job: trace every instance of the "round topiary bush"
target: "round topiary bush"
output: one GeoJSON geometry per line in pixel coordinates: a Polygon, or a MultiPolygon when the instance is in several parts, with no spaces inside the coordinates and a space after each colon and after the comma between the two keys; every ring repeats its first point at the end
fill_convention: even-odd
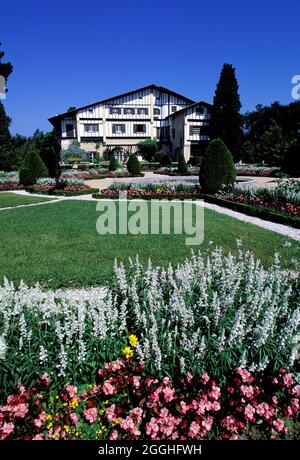
{"type": "Polygon", "coordinates": [[[295,177],[300,177],[300,144],[292,144],[287,150],[284,157],[282,167],[282,171],[290,176],[295,177]]]}
{"type": "Polygon", "coordinates": [[[205,193],[215,193],[224,186],[229,186],[234,184],[236,177],[236,170],[231,153],[221,139],[216,139],[211,141],[207,149],[200,168],[200,172],[199,176],[201,188],[205,193]]]}
{"type": "Polygon", "coordinates": [[[43,177],[47,177],[49,174],[47,168],[36,150],[32,148],[26,154],[21,165],[19,173],[20,177],[20,182],[25,186],[35,185],[37,179],[43,177]]]}
{"type": "Polygon", "coordinates": [[[110,159],[109,166],[108,168],[110,172],[115,171],[118,169],[120,165],[117,159],[113,156],[110,159]]]}
{"type": "Polygon", "coordinates": [[[187,174],[188,172],[188,166],[185,159],[184,155],[181,153],[180,152],[178,159],[178,173],[183,174],[187,174]]]}
{"type": "Polygon", "coordinates": [[[137,155],[131,154],[129,157],[127,164],[127,168],[128,172],[132,175],[139,175],[141,172],[140,162],[136,156],[137,155]]]}
{"type": "Polygon", "coordinates": [[[158,161],[161,168],[162,167],[167,167],[172,165],[172,161],[168,154],[164,152],[158,152],[160,153],[156,155],[156,161],[158,161]]]}

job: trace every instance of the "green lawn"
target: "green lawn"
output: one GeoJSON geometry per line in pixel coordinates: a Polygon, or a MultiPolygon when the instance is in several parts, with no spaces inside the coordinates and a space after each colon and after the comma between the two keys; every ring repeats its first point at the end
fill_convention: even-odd
{"type": "MultiPolygon", "coordinates": [[[[150,256],[153,263],[167,266],[169,262],[178,262],[191,253],[191,247],[185,245],[185,236],[181,235],[99,235],[96,231],[96,221],[99,214],[96,210],[96,202],[65,201],[44,206],[13,209],[8,212],[0,212],[0,281],[5,276],[16,283],[22,279],[26,282],[32,284],[38,280],[46,287],[102,285],[109,281],[115,257],[126,262],[129,256],[134,258],[138,253],[144,264],[150,256]]],[[[244,248],[252,250],[262,261],[265,266],[272,264],[274,252],[278,251],[282,256],[282,267],[296,269],[293,260],[300,260],[300,243],[283,236],[214,212],[210,210],[205,210],[205,239],[200,248],[204,250],[211,246],[209,242],[223,247],[226,252],[229,250],[236,251],[236,238],[242,239],[244,248]],[[283,246],[286,241],[292,242],[290,247],[283,246]]]]}
{"type": "Polygon", "coordinates": [[[15,193],[3,192],[4,193],[0,193],[0,209],[3,208],[13,207],[15,206],[31,204],[43,202],[50,200],[48,198],[44,198],[32,196],[28,196],[16,194],[15,193]]]}

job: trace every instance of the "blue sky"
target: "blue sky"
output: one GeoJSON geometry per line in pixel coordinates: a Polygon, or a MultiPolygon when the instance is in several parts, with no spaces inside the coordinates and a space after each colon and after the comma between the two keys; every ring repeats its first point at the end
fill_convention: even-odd
{"type": "Polygon", "coordinates": [[[10,0],[1,5],[0,30],[0,41],[6,54],[5,58],[12,61],[15,69],[8,82],[9,91],[5,103],[6,111],[13,120],[11,132],[29,135],[37,128],[47,131],[52,127],[47,121],[48,117],[67,110],[69,106],[80,106],[152,83],[164,86],[196,100],[212,101],[223,62],[231,63],[236,67],[243,107],[241,111],[251,110],[259,103],[268,104],[275,100],[285,103],[291,102],[291,77],[300,73],[300,52],[299,31],[300,1],[256,0],[244,3],[239,0],[215,1],[188,0],[184,1],[170,0],[139,0],[113,1],[91,0],[84,2],[65,0],[40,1],[28,0],[24,2],[10,0]]]}

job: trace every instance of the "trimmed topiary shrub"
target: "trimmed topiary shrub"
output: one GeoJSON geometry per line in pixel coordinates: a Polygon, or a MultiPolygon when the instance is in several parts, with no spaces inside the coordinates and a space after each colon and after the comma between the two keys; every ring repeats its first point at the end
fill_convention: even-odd
{"type": "Polygon", "coordinates": [[[178,173],[183,174],[187,174],[188,172],[188,166],[184,157],[183,153],[180,153],[178,159],[178,173]]]}
{"type": "Polygon", "coordinates": [[[216,139],[211,141],[204,157],[201,165],[199,177],[202,191],[209,193],[214,193],[220,190],[224,186],[226,187],[234,184],[236,177],[236,170],[231,153],[221,139],[216,139]]]}
{"type": "Polygon", "coordinates": [[[156,155],[155,160],[159,162],[160,167],[165,167],[172,166],[172,161],[168,154],[164,152],[160,152],[156,155]]]}
{"type": "Polygon", "coordinates": [[[131,154],[129,157],[127,164],[127,168],[128,172],[132,175],[139,175],[141,172],[140,162],[139,161],[135,154],[131,154]]]}
{"type": "Polygon", "coordinates": [[[47,168],[36,150],[32,148],[26,154],[21,165],[20,170],[20,182],[25,186],[29,186],[35,184],[37,179],[43,177],[47,177],[49,174],[47,168]]]}
{"type": "Polygon", "coordinates": [[[282,171],[290,176],[295,177],[300,177],[300,144],[292,144],[287,150],[285,154],[282,166],[282,171]]]}
{"type": "Polygon", "coordinates": [[[113,156],[110,159],[109,165],[108,169],[110,172],[115,171],[120,167],[119,161],[113,156]]]}

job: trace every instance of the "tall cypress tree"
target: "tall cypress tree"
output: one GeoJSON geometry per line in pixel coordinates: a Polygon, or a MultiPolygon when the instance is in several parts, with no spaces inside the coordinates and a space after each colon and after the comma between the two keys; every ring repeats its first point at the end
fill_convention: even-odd
{"type": "MultiPolygon", "coordinates": [[[[4,107],[0,100],[0,170],[3,169],[7,170],[10,169],[11,142],[11,137],[9,129],[10,123],[11,122],[10,118],[6,115],[4,107]]],[[[0,50],[0,75],[4,77],[6,82],[13,69],[13,65],[9,62],[5,63],[1,62],[4,55],[4,52],[0,50]]]]}
{"type": "Polygon", "coordinates": [[[221,138],[232,154],[235,161],[240,160],[240,149],[243,135],[242,130],[242,117],[240,113],[241,105],[238,89],[239,88],[235,73],[235,68],[230,64],[224,64],[221,73],[219,81],[216,90],[213,103],[210,127],[211,139],[221,138]]]}

